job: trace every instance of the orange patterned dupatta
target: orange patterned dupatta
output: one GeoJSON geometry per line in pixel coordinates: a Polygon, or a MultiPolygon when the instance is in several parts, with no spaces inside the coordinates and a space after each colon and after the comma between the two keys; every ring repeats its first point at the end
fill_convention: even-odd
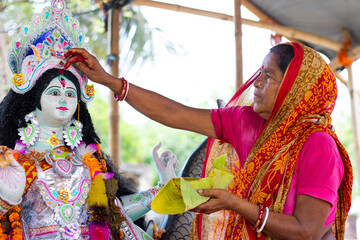
{"type": "MultiPolygon", "coordinates": [[[[334,107],[337,95],[336,79],[324,60],[312,49],[297,43],[292,43],[295,55],[286,72],[270,117],[266,122],[243,167],[234,149],[229,143],[221,144],[219,140],[211,139],[208,143],[208,149],[203,171],[203,176],[207,176],[212,167],[212,163],[217,156],[224,153],[228,154],[226,167],[234,173],[235,179],[226,190],[255,204],[263,204],[274,212],[282,213],[286,198],[290,185],[296,161],[303,146],[310,134],[320,131],[326,132],[336,141],[344,166],[344,177],[338,192],[338,200],[335,224],[337,239],[343,239],[345,222],[350,207],[352,187],[352,169],[348,154],[339,141],[336,135],[331,129],[331,114],[334,107]]],[[[256,232],[251,229],[251,223],[233,211],[220,211],[210,215],[195,215],[191,233],[192,239],[269,239],[263,234],[257,236],[256,232]]],[[[255,74],[251,79],[244,84],[226,106],[252,105],[252,84],[259,75],[255,74]]]]}

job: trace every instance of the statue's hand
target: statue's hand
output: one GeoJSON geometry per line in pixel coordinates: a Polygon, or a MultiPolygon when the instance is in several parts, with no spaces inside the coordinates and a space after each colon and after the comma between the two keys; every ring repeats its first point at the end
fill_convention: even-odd
{"type": "Polygon", "coordinates": [[[16,205],[20,203],[22,199],[21,199],[25,189],[26,181],[26,177],[25,172],[23,168],[14,158],[12,154],[12,150],[5,147],[0,147],[0,198],[12,205],[16,205]]]}
{"type": "Polygon", "coordinates": [[[160,157],[159,158],[158,151],[161,146],[161,142],[153,148],[153,160],[155,161],[158,171],[160,179],[160,183],[162,184],[166,184],[171,178],[176,178],[175,169],[179,167],[179,163],[175,154],[174,154],[170,151],[166,151],[162,153],[160,157]]]}

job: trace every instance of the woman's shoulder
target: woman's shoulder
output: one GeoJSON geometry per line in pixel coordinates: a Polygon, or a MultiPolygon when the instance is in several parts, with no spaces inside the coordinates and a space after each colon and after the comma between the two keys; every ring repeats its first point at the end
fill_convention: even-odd
{"type": "Polygon", "coordinates": [[[342,160],[336,143],[332,136],[325,132],[319,131],[321,132],[316,132],[311,134],[306,141],[300,154],[300,165],[305,162],[307,166],[311,165],[313,166],[315,165],[320,166],[325,169],[328,165],[330,169],[334,167],[342,167],[342,160]]]}
{"type": "Polygon", "coordinates": [[[321,131],[317,132],[315,132],[309,135],[309,136],[304,145],[304,149],[308,147],[317,149],[318,151],[321,150],[327,151],[328,150],[333,150],[337,152],[338,152],[337,145],[335,141],[332,136],[325,132],[321,131]]]}

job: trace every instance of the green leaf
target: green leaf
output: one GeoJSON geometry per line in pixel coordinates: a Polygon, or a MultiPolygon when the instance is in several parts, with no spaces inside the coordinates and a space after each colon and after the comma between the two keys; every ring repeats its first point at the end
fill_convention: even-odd
{"type": "Polygon", "coordinates": [[[224,168],[225,165],[226,155],[223,155],[214,160],[214,165],[216,168],[211,169],[209,176],[205,178],[174,178],[169,181],[154,198],[151,207],[153,211],[163,214],[178,214],[192,209],[207,201],[210,198],[202,196],[197,193],[197,189],[226,189],[234,178],[234,176],[224,168]]]}

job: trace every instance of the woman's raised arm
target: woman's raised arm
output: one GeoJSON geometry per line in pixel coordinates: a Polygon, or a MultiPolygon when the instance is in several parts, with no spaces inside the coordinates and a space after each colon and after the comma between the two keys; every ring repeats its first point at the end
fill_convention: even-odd
{"type": "MultiPolygon", "coordinates": [[[[210,110],[194,108],[188,107],[154,92],[144,89],[130,83],[126,100],[132,107],[153,120],[170,127],[191,131],[211,137],[216,138],[215,130],[212,124],[210,110]]],[[[96,58],[85,50],[83,49],[71,49],[64,55],[69,58],[64,67],[69,67],[72,63],[87,76],[91,80],[106,86],[116,93],[121,93],[123,86],[123,82],[119,79],[107,73],[102,67],[96,58]]]]}

